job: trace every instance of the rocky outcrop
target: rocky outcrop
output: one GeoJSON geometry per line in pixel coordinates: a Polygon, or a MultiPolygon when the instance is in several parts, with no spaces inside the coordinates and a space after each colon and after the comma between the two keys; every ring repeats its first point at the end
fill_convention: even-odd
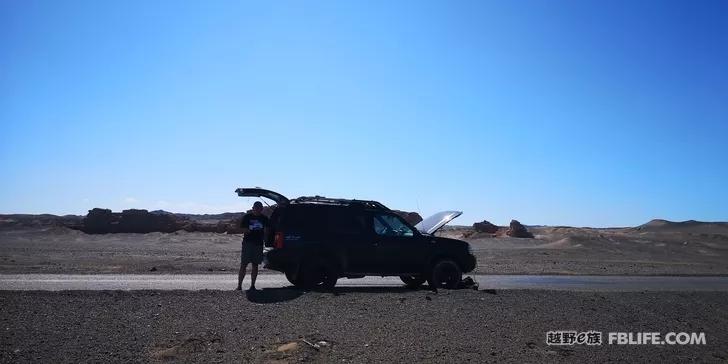
{"type": "Polygon", "coordinates": [[[422,221],[424,219],[416,212],[410,212],[395,210],[392,211],[404,219],[409,223],[414,226],[415,225],[422,221]]]}
{"type": "MultiPolygon", "coordinates": [[[[233,213],[195,215],[191,214],[176,214],[161,210],[149,211],[141,209],[135,209],[125,210],[120,213],[113,212],[109,209],[95,208],[90,210],[82,222],[68,227],[80,230],[90,234],[123,233],[173,232],[180,230],[191,232],[203,232],[237,234],[242,234],[240,223],[244,214],[243,212],[233,213]]],[[[422,217],[416,212],[393,211],[413,225],[422,221],[422,217]]],[[[269,217],[277,206],[264,206],[263,214],[269,217]]]]}
{"type": "Polygon", "coordinates": [[[81,230],[87,233],[95,234],[114,233],[138,233],[161,232],[172,232],[180,229],[182,225],[178,219],[172,214],[149,213],[147,210],[135,209],[124,210],[120,213],[114,213],[109,209],[93,208],[84,219],[81,230]]]}
{"type": "Polygon", "coordinates": [[[493,234],[497,233],[499,227],[493,224],[486,220],[485,220],[481,222],[477,222],[473,224],[473,227],[476,232],[493,234]]]}
{"type": "Polygon", "coordinates": [[[152,214],[146,210],[138,209],[131,209],[122,211],[117,228],[117,232],[134,233],[165,232],[172,232],[178,230],[179,228],[177,221],[173,215],[161,214],[152,214]]]}
{"type": "Polygon", "coordinates": [[[176,214],[161,210],[150,211],[139,209],[124,210],[120,213],[115,213],[108,209],[93,208],[87,215],[78,229],[91,234],[120,233],[129,233],[172,232],[180,230],[191,232],[204,232],[242,234],[240,223],[243,213],[228,213],[211,215],[176,214]]]}
{"type": "Polygon", "coordinates": [[[109,209],[94,208],[88,212],[86,218],[84,218],[81,230],[87,233],[94,234],[99,234],[112,232],[112,225],[118,224],[118,221],[115,221],[115,217],[111,210],[109,209]]]}
{"type": "Polygon", "coordinates": [[[521,223],[516,220],[511,220],[508,230],[505,232],[509,236],[519,238],[534,238],[533,234],[528,231],[521,223]]]}

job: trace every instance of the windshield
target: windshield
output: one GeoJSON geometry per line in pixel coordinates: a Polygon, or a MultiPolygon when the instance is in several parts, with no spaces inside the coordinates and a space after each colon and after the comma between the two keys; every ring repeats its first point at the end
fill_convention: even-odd
{"type": "Polygon", "coordinates": [[[419,223],[415,226],[420,232],[427,234],[432,234],[440,228],[463,213],[460,211],[442,211],[431,216],[425,219],[419,223]]]}

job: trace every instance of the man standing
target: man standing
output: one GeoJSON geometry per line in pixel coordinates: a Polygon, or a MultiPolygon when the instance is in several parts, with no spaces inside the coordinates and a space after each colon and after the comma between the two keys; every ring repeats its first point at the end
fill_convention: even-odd
{"type": "Polygon", "coordinates": [[[246,273],[248,263],[252,263],[250,290],[255,290],[255,284],[258,272],[258,267],[261,263],[263,259],[264,238],[268,235],[269,220],[266,216],[262,214],[263,206],[259,200],[253,204],[252,213],[245,214],[242,220],[241,225],[244,236],[242,243],[241,258],[241,263],[239,272],[237,290],[241,290],[243,281],[246,273]]]}

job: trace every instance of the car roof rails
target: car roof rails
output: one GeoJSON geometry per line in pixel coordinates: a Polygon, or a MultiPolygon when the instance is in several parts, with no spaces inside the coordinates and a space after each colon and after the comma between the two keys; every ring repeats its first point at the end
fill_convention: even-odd
{"type": "Polygon", "coordinates": [[[347,199],[333,198],[329,198],[321,196],[304,196],[291,200],[292,203],[301,204],[301,203],[312,204],[322,204],[346,206],[360,206],[362,207],[380,210],[391,210],[381,203],[376,201],[368,200],[347,199]]]}

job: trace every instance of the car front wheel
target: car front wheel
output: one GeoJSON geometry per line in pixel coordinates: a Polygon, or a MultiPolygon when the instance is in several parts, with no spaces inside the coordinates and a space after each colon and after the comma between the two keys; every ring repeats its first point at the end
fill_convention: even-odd
{"type": "Polygon", "coordinates": [[[441,288],[450,289],[454,289],[458,287],[458,285],[462,279],[462,272],[457,263],[449,259],[443,259],[436,262],[433,266],[428,282],[431,288],[436,289],[441,288]]]}

